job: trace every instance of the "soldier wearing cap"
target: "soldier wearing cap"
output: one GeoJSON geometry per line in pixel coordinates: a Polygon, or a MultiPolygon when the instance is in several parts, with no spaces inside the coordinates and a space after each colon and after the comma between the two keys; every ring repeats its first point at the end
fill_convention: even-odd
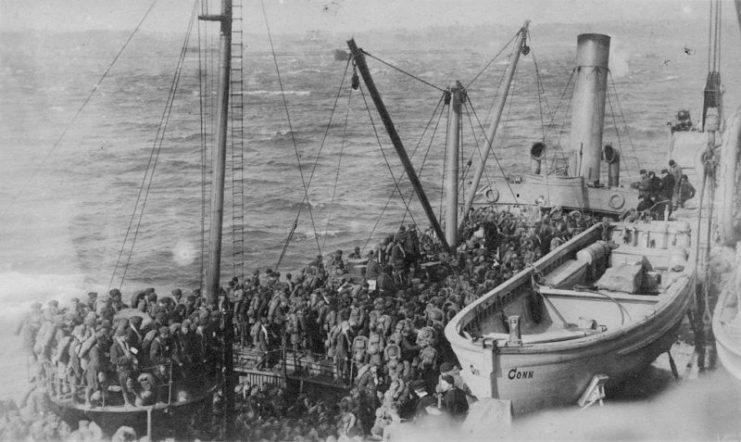
{"type": "Polygon", "coordinates": [[[131,406],[132,404],[129,393],[127,382],[134,372],[137,364],[136,358],[130,350],[128,343],[128,337],[125,329],[119,327],[116,331],[113,343],[110,348],[110,361],[116,370],[122,394],[125,404],[131,406]]]}
{"type": "Polygon", "coordinates": [[[439,401],[439,409],[449,414],[457,421],[462,421],[465,417],[469,408],[465,393],[455,386],[453,376],[446,374],[440,377],[439,389],[441,393],[439,401]]]}

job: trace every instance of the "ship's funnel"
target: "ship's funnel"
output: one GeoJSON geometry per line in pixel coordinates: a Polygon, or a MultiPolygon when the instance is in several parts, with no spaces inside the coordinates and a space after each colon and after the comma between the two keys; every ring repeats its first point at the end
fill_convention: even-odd
{"type": "Polygon", "coordinates": [[[570,175],[584,177],[587,184],[594,184],[599,182],[605,105],[609,56],[610,37],[602,34],[580,34],[578,38],[574,92],[572,103],[572,111],[570,149],[570,175]]]}

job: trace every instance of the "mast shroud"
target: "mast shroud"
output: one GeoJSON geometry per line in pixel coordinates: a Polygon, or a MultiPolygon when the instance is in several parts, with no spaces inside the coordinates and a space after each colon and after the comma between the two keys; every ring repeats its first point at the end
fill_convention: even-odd
{"type": "Polygon", "coordinates": [[[368,69],[363,52],[356,44],[353,38],[347,41],[347,43],[355,63],[366,85],[382,121],[407,174],[427,217],[442,245],[445,251],[450,251],[450,247],[429,202],[416,173],[399,136],[368,69]]]}
{"type": "Polygon", "coordinates": [[[530,21],[526,20],[522,27],[518,32],[513,51],[510,55],[511,61],[507,67],[505,73],[504,80],[499,87],[496,96],[496,101],[492,107],[492,111],[486,136],[486,146],[482,154],[481,162],[477,166],[469,193],[466,198],[464,206],[463,215],[461,218],[459,228],[461,228],[469,214],[479,186],[485,167],[497,130],[504,108],[512,81],[520,55],[524,49],[530,21]]]}

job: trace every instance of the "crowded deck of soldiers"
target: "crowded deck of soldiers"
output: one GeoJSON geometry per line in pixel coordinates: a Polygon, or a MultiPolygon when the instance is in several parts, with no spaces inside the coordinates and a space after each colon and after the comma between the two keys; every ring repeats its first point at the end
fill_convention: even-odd
{"type": "MultiPolygon", "coordinates": [[[[221,292],[215,305],[208,305],[197,288],[186,294],[178,287],[165,296],[150,288],[132,293],[126,299],[118,288],[102,295],[92,293],[61,306],[56,300],[34,304],[18,328],[29,359],[34,363],[36,390],[53,398],[65,397],[91,408],[110,405],[141,406],[185,400],[203,387],[204,374],[216,378],[222,363],[225,316],[233,318],[236,345],[258,355],[257,369],[271,371],[291,357],[322,361],[332,366],[331,376],[339,383],[348,386],[349,395],[334,405],[318,402],[304,396],[291,403],[283,390],[268,393],[258,386],[239,385],[242,414],[238,419],[252,438],[277,440],[294,433],[294,429],[268,423],[291,414],[294,428],[313,428],[311,440],[324,440],[328,437],[381,437],[387,425],[422,414],[444,414],[456,421],[465,417],[471,399],[458,373],[457,361],[442,332],[447,323],[459,310],[598,220],[577,211],[524,212],[486,208],[474,210],[461,234],[464,239],[455,252],[445,253],[432,233],[405,224],[371,250],[336,251],[326,256],[318,255],[298,271],[284,274],[268,269],[256,270],[245,279],[233,278],[221,292]],[[295,407],[321,414],[323,424],[301,418],[295,407]]],[[[20,407],[30,418],[44,413],[43,406],[29,394],[20,407]]]]}

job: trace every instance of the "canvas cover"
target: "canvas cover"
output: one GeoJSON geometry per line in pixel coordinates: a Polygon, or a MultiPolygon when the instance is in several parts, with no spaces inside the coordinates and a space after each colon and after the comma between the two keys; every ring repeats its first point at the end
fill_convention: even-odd
{"type": "Polygon", "coordinates": [[[618,264],[618,265],[607,269],[601,278],[597,281],[596,286],[600,289],[630,293],[638,293],[643,279],[643,266],[640,264],[618,264]]]}

